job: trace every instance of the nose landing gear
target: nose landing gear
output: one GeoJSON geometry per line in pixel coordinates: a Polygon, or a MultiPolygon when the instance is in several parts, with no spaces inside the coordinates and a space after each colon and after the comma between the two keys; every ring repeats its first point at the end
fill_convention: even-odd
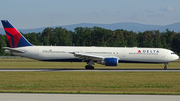
{"type": "Polygon", "coordinates": [[[164,65],[164,70],[167,70],[168,63],[164,63],[165,67],[164,65]]]}

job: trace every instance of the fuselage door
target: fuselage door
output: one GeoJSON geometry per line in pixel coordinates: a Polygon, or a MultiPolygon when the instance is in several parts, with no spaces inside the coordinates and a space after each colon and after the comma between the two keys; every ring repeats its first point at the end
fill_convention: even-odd
{"type": "Polygon", "coordinates": [[[35,55],[39,55],[39,49],[35,49],[35,55]]]}
{"type": "Polygon", "coordinates": [[[165,52],[163,50],[161,54],[163,55],[161,55],[163,59],[164,57],[165,59],[165,52]]]}
{"type": "Polygon", "coordinates": [[[122,57],[126,57],[126,51],[124,49],[122,52],[122,57]]]}

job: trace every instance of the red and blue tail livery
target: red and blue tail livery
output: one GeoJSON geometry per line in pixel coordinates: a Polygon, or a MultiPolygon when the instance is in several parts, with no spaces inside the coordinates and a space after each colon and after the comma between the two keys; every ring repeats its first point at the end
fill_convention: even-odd
{"type": "Polygon", "coordinates": [[[32,46],[32,45],[27,39],[26,41],[26,37],[25,39],[21,34],[16,28],[12,26],[8,20],[1,20],[2,23],[6,34],[8,40],[11,47],[12,48],[21,47],[28,46],[32,46]]]}

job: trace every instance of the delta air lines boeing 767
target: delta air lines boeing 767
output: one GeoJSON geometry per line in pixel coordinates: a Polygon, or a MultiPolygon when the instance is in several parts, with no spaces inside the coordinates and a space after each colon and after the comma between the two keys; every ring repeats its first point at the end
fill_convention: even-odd
{"type": "Polygon", "coordinates": [[[49,61],[70,62],[87,62],[87,65],[84,67],[87,69],[94,69],[93,65],[95,65],[95,63],[100,64],[107,66],[117,66],[119,62],[120,63],[122,62],[135,63],[163,63],[165,64],[164,69],[168,69],[167,68],[168,63],[176,60],[180,57],[177,55],[172,51],[167,49],[159,48],[143,48],[131,47],[133,48],[127,47],[90,47],[70,46],[37,46],[33,45],[24,37],[22,35],[16,28],[12,26],[8,20],[2,20],[2,23],[7,37],[10,45],[10,47],[2,47],[4,48],[6,53],[29,58],[44,61],[49,61]]]}

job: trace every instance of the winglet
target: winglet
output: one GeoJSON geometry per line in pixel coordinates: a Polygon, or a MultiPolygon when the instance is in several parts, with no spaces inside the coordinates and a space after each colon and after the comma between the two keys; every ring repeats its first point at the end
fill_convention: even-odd
{"type": "Polygon", "coordinates": [[[32,46],[32,45],[27,39],[23,37],[19,31],[14,27],[12,25],[8,20],[1,20],[3,26],[7,37],[10,45],[12,49],[13,48],[20,47],[28,46],[32,46]]]}

